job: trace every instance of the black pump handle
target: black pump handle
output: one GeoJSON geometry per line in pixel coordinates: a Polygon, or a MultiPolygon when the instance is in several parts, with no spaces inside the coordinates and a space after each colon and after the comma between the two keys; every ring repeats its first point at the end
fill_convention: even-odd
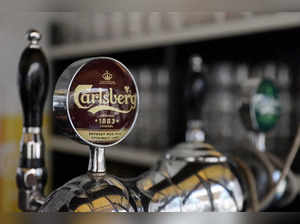
{"type": "Polygon", "coordinates": [[[42,123],[42,118],[43,110],[48,91],[49,81],[49,74],[47,61],[45,56],[40,47],[39,42],[41,38],[41,34],[35,30],[29,30],[27,33],[27,37],[29,44],[22,53],[21,58],[19,63],[18,80],[19,92],[24,116],[23,127],[41,127],[42,123]]]}

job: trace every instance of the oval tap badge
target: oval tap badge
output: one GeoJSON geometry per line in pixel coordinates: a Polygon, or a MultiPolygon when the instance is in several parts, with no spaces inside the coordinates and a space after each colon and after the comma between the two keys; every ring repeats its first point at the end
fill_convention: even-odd
{"type": "Polygon", "coordinates": [[[255,94],[251,100],[251,115],[253,126],[257,130],[263,132],[267,132],[271,130],[277,123],[280,117],[280,113],[281,107],[280,109],[279,91],[275,85],[272,81],[267,79],[263,79],[259,85],[255,94]]]}
{"type": "Polygon", "coordinates": [[[129,133],[133,127],[137,118],[139,101],[138,89],[135,81],[131,73],[125,66],[115,59],[105,57],[93,59],[79,69],[71,81],[68,91],[67,100],[68,98],[67,107],[68,115],[72,125],[77,134],[84,142],[97,147],[106,147],[114,145],[123,140],[129,133]]]}

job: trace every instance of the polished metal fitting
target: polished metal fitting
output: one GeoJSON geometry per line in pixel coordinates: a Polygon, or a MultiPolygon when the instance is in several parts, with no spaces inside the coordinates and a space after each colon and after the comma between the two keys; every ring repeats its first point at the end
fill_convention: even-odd
{"type": "Polygon", "coordinates": [[[41,127],[24,127],[23,132],[22,139],[20,145],[21,156],[20,161],[19,168],[17,168],[17,183],[19,190],[19,208],[25,211],[36,211],[40,207],[44,200],[43,195],[43,189],[45,185],[47,178],[47,173],[46,169],[44,165],[44,142],[41,131],[41,127]]]}
{"type": "Polygon", "coordinates": [[[43,137],[41,133],[41,128],[39,127],[24,127],[23,130],[22,139],[20,145],[21,143],[21,149],[20,147],[21,155],[21,159],[31,160],[34,159],[43,159],[44,157],[43,152],[44,154],[44,141],[43,137]]]}
{"type": "Polygon", "coordinates": [[[105,173],[106,169],[105,164],[105,152],[104,148],[94,147],[90,147],[90,154],[89,161],[88,172],[95,173],[97,173],[102,174],[100,173],[105,173]]]}
{"type": "Polygon", "coordinates": [[[40,47],[39,44],[40,39],[41,41],[42,36],[40,32],[36,30],[32,29],[26,32],[26,37],[29,42],[30,42],[29,46],[32,47],[40,47]]]}
{"type": "Polygon", "coordinates": [[[47,173],[45,168],[17,168],[17,183],[19,190],[19,208],[23,210],[24,211],[37,211],[42,204],[43,204],[45,199],[44,199],[43,195],[42,195],[47,178],[47,173]]]}

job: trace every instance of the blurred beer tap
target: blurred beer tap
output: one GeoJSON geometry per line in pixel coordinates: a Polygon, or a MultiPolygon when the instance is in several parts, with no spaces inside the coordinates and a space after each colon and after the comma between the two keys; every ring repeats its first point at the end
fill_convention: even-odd
{"type": "Polygon", "coordinates": [[[275,84],[275,74],[268,72],[265,74],[261,74],[255,69],[250,77],[242,84],[241,89],[241,105],[239,110],[241,119],[244,126],[249,131],[249,135],[250,139],[256,147],[259,150],[263,152],[266,151],[266,134],[271,131],[275,127],[278,122],[280,115],[281,108],[279,98],[279,90],[275,84]]]}
{"type": "Polygon", "coordinates": [[[187,114],[187,121],[186,142],[201,142],[205,141],[205,134],[202,128],[203,124],[202,119],[202,115],[203,107],[207,90],[207,83],[204,70],[205,70],[203,63],[202,57],[198,55],[193,55],[189,60],[189,64],[188,71],[186,79],[186,86],[184,94],[187,114]]]}
{"type": "Polygon", "coordinates": [[[241,105],[239,111],[242,123],[248,131],[248,139],[242,143],[240,147],[229,152],[229,157],[238,164],[245,181],[245,188],[247,192],[247,210],[252,210],[256,211],[266,209],[271,205],[282,206],[287,204],[294,199],[297,193],[296,180],[291,170],[285,179],[279,182],[279,179],[282,174],[282,170],[284,165],[283,161],[267,149],[266,142],[266,134],[274,128],[278,121],[280,116],[281,106],[279,102],[279,91],[275,83],[275,76],[269,73],[262,74],[254,72],[242,85],[241,90],[242,95],[241,100],[241,105]],[[260,203],[273,188],[277,188],[264,206],[260,206],[260,203]]]}
{"type": "Polygon", "coordinates": [[[46,58],[41,49],[39,42],[41,38],[41,34],[35,30],[30,30],[26,33],[29,44],[23,52],[19,64],[18,82],[19,90],[23,112],[23,132],[20,144],[20,160],[16,178],[19,191],[18,197],[19,199],[19,208],[24,211],[36,211],[43,204],[44,200],[43,192],[47,177],[47,172],[45,166],[44,152],[45,147],[42,130],[43,111],[49,87],[49,81],[48,66],[46,58]]]}
{"type": "Polygon", "coordinates": [[[198,55],[195,55],[190,58],[189,69],[187,76],[187,81],[185,87],[185,102],[188,110],[187,121],[186,142],[179,144],[164,155],[154,168],[137,179],[135,183],[136,191],[145,212],[193,212],[216,211],[242,211],[244,199],[242,188],[238,178],[231,170],[231,164],[227,161],[227,157],[216,150],[212,145],[205,143],[205,133],[202,129],[201,111],[203,104],[207,85],[205,76],[203,72],[202,58],[198,55]]]}
{"type": "Polygon", "coordinates": [[[254,146],[251,150],[241,150],[233,148],[221,154],[211,145],[205,143],[205,133],[202,129],[201,111],[206,90],[206,83],[202,68],[202,59],[198,56],[193,56],[190,61],[190,68],[186,84],[185,101],[187,109],[187,119],[186,142],[178,144],[175,148],[166,153],[153,169],[135,180],[134,195],[135,200],[142,204],[145,212],[162,212],[221,211],[237,211],[248,210],[261,211],[274,204],[278,206],[286,205],[295,198],[298,190],[294,175],[290,170],[287,174],[287,169],[290,165],[300,143],[299,136],[296,138],[287,162],[284,163],[274,155],[266,151],[265,133],[271,130],[279,119],[280,108],[278,90],[270,77],[251,79],[244,90],[248,93],[242,97],[243,103],[240,112],[244,125],[251,131],[250,140],[254,146]]]}

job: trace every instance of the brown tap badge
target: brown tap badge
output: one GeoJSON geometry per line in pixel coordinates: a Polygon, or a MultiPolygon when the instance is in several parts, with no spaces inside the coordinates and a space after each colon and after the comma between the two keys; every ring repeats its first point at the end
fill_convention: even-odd
{"type": "MultiPolygon", "coordinates": [[[[138,115],[139,97],[137,86],[135,81],[129,70],[121,63],[114,59],[106,57],[98,57],[100,58],[85,59],[74,63],[68,67],[59,79],[54,93],[53,106],[56,118],[66,134],[91,147],[91,151],[102,151],[107,147],[117,144],[123,140],[130,132],[134,125],[138,115]]],[[[102,165],[98,167],[94,167],[92,163],[89,171],[98,172],[100,167],[104,168],[102,165]]]]}

